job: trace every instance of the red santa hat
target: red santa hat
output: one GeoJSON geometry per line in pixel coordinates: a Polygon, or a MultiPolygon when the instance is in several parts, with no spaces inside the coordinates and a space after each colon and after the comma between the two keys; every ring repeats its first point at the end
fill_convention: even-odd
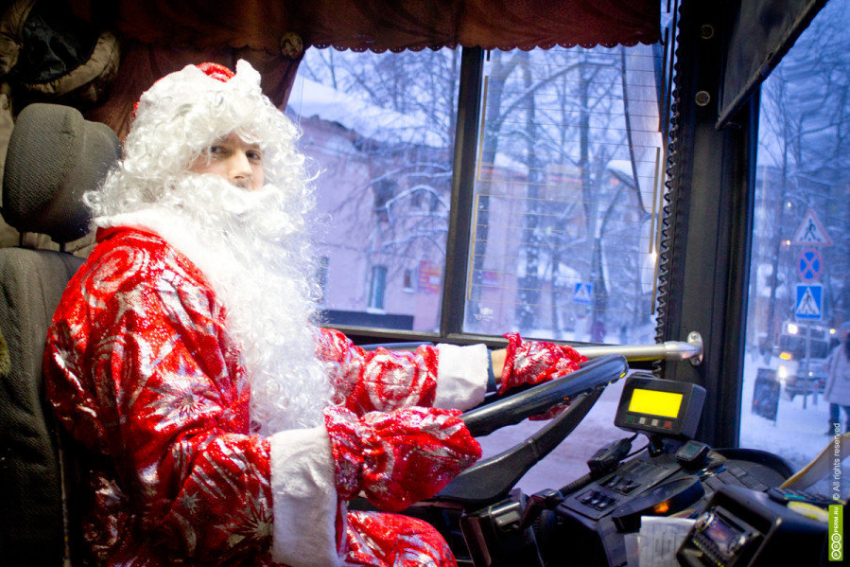
{"type": "Polygon", "coordinates": [[[225,66],[211,62],[206,62],[196,65],[199,69],[207,75],[222,82],[226,82],[234,77],[234,72],[225,66]]]}

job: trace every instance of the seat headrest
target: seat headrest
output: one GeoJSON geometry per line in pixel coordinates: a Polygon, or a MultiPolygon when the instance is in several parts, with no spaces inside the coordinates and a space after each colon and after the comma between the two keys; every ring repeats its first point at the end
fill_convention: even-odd
{"type": "Polygon", "coordinates": [[[109,170],[120,157],[120,143],[115,133],[107,125],[85,120],[79,111],[71,107],[52,104],[33,103],[20,112],[9,142],[3,184],[2,214],[7,223],[21,232],[34,232],[48,234],[56,243],[64,243],[82,237],[89,231],[90,214],[82,199],[83,192],[98,188],[109,170]]]}

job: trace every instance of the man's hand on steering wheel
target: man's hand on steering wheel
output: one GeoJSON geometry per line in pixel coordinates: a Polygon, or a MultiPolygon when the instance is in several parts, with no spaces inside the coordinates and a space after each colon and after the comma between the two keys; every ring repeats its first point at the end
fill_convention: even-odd
{"type": "Polygon", "coordinates": [[[385,511],[400,511],[418,501],[432,497],[461,472],[480,458],[482,449],[468,431],[456,410],[416,407],[401,408],[390,412],[372,412],[360,417],[343,407],[329,407],[324,410],[325,422],[335,463],[335,486],[341,500],[351,500],[362,492],[370,503],[385,511]]]}
{"type": "MultiPolygon", "coordinates": [[[[499,386],[498,391],[500,395],[514,388],[524,385],[536,385],[579,369],[579,363],[589,360],[570,347],[547,342],[523,340],[518,333],[509,333],[503,336],[508,339],[508,348],[491,352],[491,362],[499,386]]],[[[555,406],[543,414],[530,418],[534,420],[552,419],[568,406],[569,401],[555,406]]]]}

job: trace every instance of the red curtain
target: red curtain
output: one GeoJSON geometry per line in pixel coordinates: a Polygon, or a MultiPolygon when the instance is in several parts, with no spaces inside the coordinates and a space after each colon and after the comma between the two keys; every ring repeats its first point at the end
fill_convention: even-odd
{"type": "Polygon", "coordinates": [[[213,48],[175,48],[132,41],[124,43],[121,65],[106,102],[99,106],[83,111],[87,119],[108,124],[122,140],[129,130],[134,105],[142,94],[158,79],[167,74],[181,69],[187,65],[205,62],[216,62],[233,69],[238,59],[246,59],[261,73],[263,90],[276,106],[283,107],[286,103],[303,53],[295,58],[276,55],[263,51],[227,47],[213,48]]]}
{"type": "Polygon", "coordinates": [[[379,52],[462,46],[504,49],[563,46],[624,45],[658,42],[660,35],[660,0],[371,0],[312,0],[308,1],[240,0],[148,0],[118,0],[107,9],[98,0],[68,0],[76,15],[99,26],[117,29],[125,39],[121,66],[107,103],[86,112],[87,118],[108,124],[123,138],[129,127],[133,104],[155,80],[190,63],[210,61],[233,67],[239,58],[248,59],[262,74],[264,91],[279,106],[285,105],[304,49],[309,46],[379,52]]]}
{"type": "MultiPolygon", "coordinates": [[[[118,0],[114,8],[117,27],[125,36],[154,44],[208,47],[225,45],[279,53],[281,39],[288,31],[298,34],[307,46],[376,51],[450,47],[461,46],[505,49],[581,45],[628,45],[657,42],[660,36],[660,0],[311,0],[307,1],[257,0],[148,0],[118,0]]],[[[91,0],[71,0],[79,13],[92,15],[91,0]]]]}

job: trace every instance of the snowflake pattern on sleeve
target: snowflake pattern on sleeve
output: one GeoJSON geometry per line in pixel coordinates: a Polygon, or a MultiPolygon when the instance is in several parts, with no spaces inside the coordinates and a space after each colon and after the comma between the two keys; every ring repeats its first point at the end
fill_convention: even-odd
{"type": "Polygon", "coordinates": [[[409,406],[421,406],[430,407],[434,402],[437,380],[437,349],[432,346],[419,346],[414,352],[390,351],[380,346],[376,351],[367,351],[355,345],[341,332],[330,329],[320,329],[318,337],[318,355],[327,365],[338,403],[359,415],[375,411],[385,412],[409,406]]]}

